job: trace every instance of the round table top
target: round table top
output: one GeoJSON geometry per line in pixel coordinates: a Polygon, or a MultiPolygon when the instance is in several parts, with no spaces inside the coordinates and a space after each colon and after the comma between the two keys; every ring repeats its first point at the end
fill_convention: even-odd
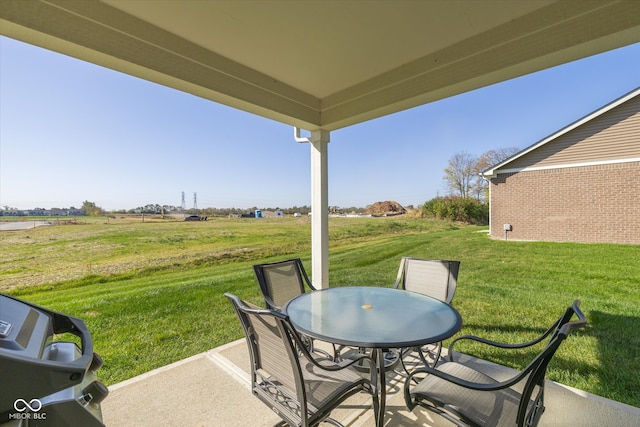
{"type": "Polygon", "coordinates": [[[456,333],[462,325],[461,317],[453,307],[437,299],[413,292],[389,288],[355,286],[331,288],[301,294],[287,303],[283,309],[296,329],[305,334],[318,339],[338,344],[371,348],[386,348],[409,347],[442,341],[456,333]]]}

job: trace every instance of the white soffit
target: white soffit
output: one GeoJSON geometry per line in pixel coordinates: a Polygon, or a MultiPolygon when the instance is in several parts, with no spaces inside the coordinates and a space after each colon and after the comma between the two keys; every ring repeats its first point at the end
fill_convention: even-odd
{"type": "Polygon", "coordinates": [[[21,40],[301,128],[333,130],[615,48],[640,41],[640,0],[532,0],[326,1],[316,0],[298,1],[266,0],[262,1],[96,0],[0,0],[0,34],[21,40]]]}

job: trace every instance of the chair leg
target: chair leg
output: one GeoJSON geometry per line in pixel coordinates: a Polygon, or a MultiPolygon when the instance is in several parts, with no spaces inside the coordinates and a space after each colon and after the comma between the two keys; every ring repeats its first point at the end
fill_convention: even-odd
{"type": "Polygon", "coordinates": [[[310,350],[311,353],[319,354],[323,356],[323,358],[324,358],[330,361],[334,361],[334,359],[332,355],[325,351],[320,349],[318,349],[312,346],[310,350]]]}
{"type": "Polygon", "coordinates": [[[398,370],[394,370],[394,372],[402,376],[407,376],[411,373],[410,372],[405,363],[404,357],[409,353],[410,353],[411,349],[409,348],[402,348],[404,349],[400,349],[400,362],[402,367],[402,371],[398,370]]]}
{"type": "Polygon", "coordinates": [[[333,356],[326,351],[321,349],[318,349],[315,347],[313,339],[306,336],[302,334],[300,334],[301,339],[302,341],[305,345],[308,351],[313,354],[313,353],[321,355],[326,359],[330,361],[334,361],[335,360],[333,356]]]}
{"type": "Polygon", "coordinates": [[[440,360],[442,349],[442,345],[439,341],[439,343],[434,344],[436,348],[432,351],[429,351],[430,354],[433,354],[433,361],[432,363],[428,361],[424,353],[422,348],[417,348],[418,354],[423,363],[427,366],[435,368],[435,367],[440,360]]]}
{"type": "MultiPolygon", "coordinates": [[[[434,350],[426,350],[420,347],[408,348],[402,349],[400,355],[400,362],[402,366],[402,370],[398,369],[394,370],[395,373],[404,376],[410,375],[411,371],[407,366],[405,362],[406,356],[415,351],[422,364],[431,367],[435,367],[440,360],[442,349],[441,343],[436,343],[434,350]],[[425,353],[429,353],[433,360],[434,361],[429,361],[425,353]]],[[[422,379],[421,378],[414,377],[413,379],[416,384],[422,379]]]]}
{"type": "MultiPolygon", "coordinates": [[[[414,351],[418,353],[423,364],[424,362],[424,356],[422,356],[419,348],[402,348],[401,353],[400,362],[402,366],[402,370],[396,369],[393,371],[397,374],[403,377],[408,377],[411,373],[413,371],[408,368],[405,362],[405,357],[414,351]]],[[[414,377],[413,380],[416,384],[423,378],[418,378],[414,377]]]]}

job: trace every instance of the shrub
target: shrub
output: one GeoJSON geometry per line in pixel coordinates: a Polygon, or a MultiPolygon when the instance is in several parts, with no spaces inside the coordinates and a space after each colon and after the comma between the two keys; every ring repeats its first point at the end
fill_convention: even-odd
{"type": "Polygon", "coordinates": [[[479,225],[488,225],[489,217],[489,205],[475,199],[450,196],[448,197],[437,197],[424,203],[422,209],[422,216],[424,217],[452,221],[456,221],[479,225]]]}

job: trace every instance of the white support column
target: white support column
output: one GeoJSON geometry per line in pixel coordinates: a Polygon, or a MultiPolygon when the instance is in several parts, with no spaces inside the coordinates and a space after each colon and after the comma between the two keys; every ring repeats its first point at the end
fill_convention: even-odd
{"type": "Polygon", "coordinates": [[[310,143],[311,147],[311,190],[312,194],[311,203],[312,216],[311,220],[312,228],[312,285],[317,289],[330,287],[328,278],[329,270],[328,229],[328,145],[330,137],[329,131],[320,129],[311,131],[310,143]]]}

